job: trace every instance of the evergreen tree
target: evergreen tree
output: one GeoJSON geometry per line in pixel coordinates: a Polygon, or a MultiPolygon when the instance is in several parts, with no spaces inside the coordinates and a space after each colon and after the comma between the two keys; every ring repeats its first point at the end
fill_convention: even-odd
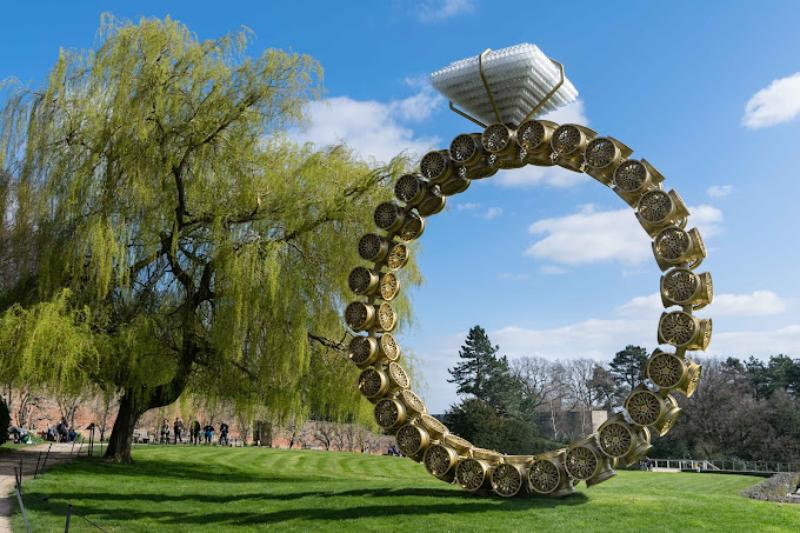
{"type": "MultiPolygon", "coordinates": [[[[406,165],[401,158],[380,169],[357,160],[343,147],[319,151],[287,143],[285,131],[301,121],[305,103],[320,92],[320,67],[309,57],[270,49],[257,57],[246,56],[247,32],[202,41],[177,21],[145,19],[134,25],[104,17],[95,50],[87,52],[62,51],[43,89],[9,92],[0,113],[0,201],[2,205],[0,309],[0,380],[70,392],[91,383],[121,398],[106,457],[129,462],[133,430],[142,414],[192,393],[234,401],[240,409],[253,404],[265,405],[277,422],[313,411],[335,419],[371,410],[352,386],[356,371],[341,355],[341,302],[352,297],[346,285],[347,272],[360,262],[354,242],[369,230],[374,206],[392,196],[390,184],[406,165]]],[[[418,281],[413,261],[403,270],[404,284],[418,281]]],[[[393,303],[401,316],[408,313],[408,304],[402,295],[393,303]]]]}
{"type": "Polygon", "coordinates": [[[511,454],[532,454],[541,452],[552,448],[553,443],[545,441],[537,436],[535,425],[529,421],[511,416],[498,416],[494,407],[482,400],[475,398],[467,398],[457,405],[451,407],[445,415],[445,423],[452,432],[465,438],[477,446],[492,449],[511,454]]]}
{"type": "Polygon", "coordinates": [[[593,403],[592,407],[600,407],[607,410],[612,409],[614,402],[614,398],[616,391],[616,384],[610,372],[605,368],[598,364],[594,364],[592,371],[592,376],[588,386],[592,394],[593,399],[593,403]]]}
{"type": "Polygon", "coordinates": [[[616,386],[616,393],[620,401],[623,400],[629,392],[644,380],[644,373],[648,356],[646,348],[638,346],[628,345],[621,351],[616,353],[609,365],[609,372],[616,386]]]}
{"type": "Polygon", "coordinates": [[[503,409],[510,384],[512,380],[508,361],[505,356],[498,356],[499,346],[493,346],[485,330],[477,324],[470,329],[464,344],[459,351],[460,362],[454,367],[448,370],[451,376],[448,382],[457,384],[457,394],[471,395],[488,403],[498,409],[503,409]]]}

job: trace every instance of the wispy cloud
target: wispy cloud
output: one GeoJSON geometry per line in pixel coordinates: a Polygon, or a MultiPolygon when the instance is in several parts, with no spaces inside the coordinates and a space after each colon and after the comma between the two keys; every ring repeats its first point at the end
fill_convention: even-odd
{"type": "MultiPolygon", "coordinates": [[[[773,316],[783,314],[787,308],[787,301],[771,290],[757,290],[750,293],[737,294],[733,293],[724,293],[715,296],[709,312],[715,316],[736,316],[740,317],[773,316]]],[[[644,317],[655,318],[664,310],[659,293],[654,293],[649,295],[635,297],[615,309],[618,316],[643,318],[644,317]]]]}
{"type": "MultiPolygon", "coordinates": [[[[617,262],[627,265],[635,265],[652,258],[650,239],[641,227],[630,209],[599,211],[592,205],[582,206],[578,212],[566,216],[543,219],[535,222],[529,227],[529,233],[543,237],[526,249],[525,255],[539,259],[561,264],[574,265],[604,262],[617,262]]],[[[703,237],[709,237],[718,232],[722,219],[722,211],[708,204],[690,208],[690,223],[697,226],[703,237]]]]}
{"type": "Polygon", "coordinates": [[[493,207],[495,206],[489,208],[481,214],[481,218],[488,220],[492,220],[502,215],[503,209],[499,207],[493,207]]]}
{"type": "Polygon", "coordinates": [[[495,206],[490,206],[485,209],[481,209],[481,203],[467,202],[465,203],[460,203],[456,204],[456,209],[460,212],[472,212],[474,216],[479,217],[485,220],[492,220],[497,218],[502,215],[504,211],[503,208],[495,206]]]}
{"type": "Polygon", "coordinates": [[[720,198],[725,197],[729,195],[733,192],[733,185],[715,185],[710,187],[706,190],[706,194],[710,197],[715,198],[720,198]]]}
{"type": "Polygon", "coordinates": [[[473,0],[424,0],[418,4],[417,15],[418,20],[424,23],[432,23],[448,19],[463,14],[475,11],[475,4],[473,0]]]}
{"type": "Polygon", "coordinates": [[[770,85],[760,90],[747,102],[742,122],[746,127],[754,129],[767,127],[792,120],[800,117],[800,71],[790,76],[772,81],[770,85]]]}
{"type": "Polygon", "coordinates": [[[429,85],[420,85],[414,80],[406,80],[417,92],[406,98],[384,102],[369,100],[356,100],[346,96],[335,97],[310,103],[307,110],[308,122],[305,128],[294,133],[293,138],[299,142],[309,142],[322,146],[345,144],[363,157],[381,162],[387,162],[402,151],[413,157],[420,156],[440,143],[440,138],[433,136],[419,136],[411,126],[428,120],[443,100],[429,85]]]}
{"type": "Polygon", "coordinates": [[[540,268],[540,272],[547,275],[559,275],[564,274],[568,272],[567,270],[561,267],[553,265],[544,265],[540,268]]]}
{"type": "MultiPolygon", "coordinates": [[[[537,329],[517,326],[509,326],[489,332],[491,339],[499,345],[502,352],[512,358],[530,355],[540,355],[550,358],[568,358],[589,357],[597,360],[608,361],[618,351],[628,344],[640,345],[652,350],[657,346],[656,331],[657,322],[638,318],[621,319],[591,319],[558,327],[537,329]]],[[[704,355],[747,357],[751,355],[762,357],[781,353],[794,354],[800,352],[800,324],[791,324],[762,330],[739,330],[717,331],[713,334],[710,349],[704,355]]]]}

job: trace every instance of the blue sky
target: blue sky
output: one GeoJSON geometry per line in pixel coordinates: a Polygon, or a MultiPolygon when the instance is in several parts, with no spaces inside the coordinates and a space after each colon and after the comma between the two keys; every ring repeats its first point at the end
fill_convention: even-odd
{"type": "MultiPolygon", "coordinates": [[[[761,356],[782,352],[800,356],[798,173],[797,148],[800,138],[800,2],[489,2],[485,0],[419,0],[376,2],[227,2],[19,2],[4,6],[0,26],[0,78],[15,77],[34,84],[42,82],[60,47],[81,48],[91,46],[102,11],[128,18],[173,15],[205,39],[248,25],[256,34],[253,53],[272,46],[307,53],[319,60],[325,69],[326,100],[309,107],[309,128],[296,137],[319,144],[346,141],[366,157],[382,159],[402,150],[416,153],[447,146],[452,136],[475,127],[453,114],[424,81],[427,74],[465,56],[528,41],[562,63],[580,94],[579,102],[557,113],[555,121],[578,121],[625,142],[666,176],[665,186],[678,190],[693,213],[689,223],[699,226],[710,252],[701,270],[713,273],[717,298],[706,314],[714,318],[715,333],[710,350],[714,355],[761,356]]],[[[480,322],[508,356],[583,357],[607,359],[629,342],[656,347],[658,271],[632,212],[611,192],[591,179],[565,172],[532,168],[499,174],[449,201],[447,212],[429,221],[419,256],[426,284],[414,294],[417,321],[399,334],[403,344],[415,353],[428,384],[422,391],[432,411],[442,411],[456,398],[452,387],[444,381],[468,327],[480,322]]]]}

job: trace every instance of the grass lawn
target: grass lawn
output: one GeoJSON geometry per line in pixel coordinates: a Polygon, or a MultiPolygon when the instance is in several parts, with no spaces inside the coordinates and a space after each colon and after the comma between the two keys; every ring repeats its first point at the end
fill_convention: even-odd
{"type": "MultiPolygon", "coordinates": [[[[461,531],[614,531],[653,531],[800,532],[800,506],[747,500],[737,494],[760,478],[720,475],[622,472],[612,480],[562,500],[523,498],[507,500],[469,495],[430,477],[422,466],[406,459],[333,452],[151,446],[136,448],[134,465],[107,465],[98,460],[82,459],[59,467],[24,485],[26,505],[34,531],[63,531],[67,501],[80,513],[111,531],[127,532],[312,531],[406,531],[411,533],[461,531]]],[[[96,531],[78,518],[73,518],[71,532],[96,531]]],[[[14,517],[15,531],[24,531],[20,515],[14,517]]]]}

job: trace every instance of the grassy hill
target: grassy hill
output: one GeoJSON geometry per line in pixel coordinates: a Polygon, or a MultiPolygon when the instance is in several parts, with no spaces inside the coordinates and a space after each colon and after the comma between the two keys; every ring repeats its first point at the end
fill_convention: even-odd
{"type": "MultiPolygon", "coordinates": [[[[25,498],[34,531],[63,531],[67,503],[109,531],[139,532],[300,531],[404,531],[408,532],[487,531],[593,531],[696,531],[755,532],[800,531],[800,505],[776,504],[745,499],[738,494],[741,489],[758,482],[759,478],[720,475],[622,472],[612,480],[562,500],[523,498],[509,500],[472,496],[430,477],[421,466],[407,459],[331,452],[150,446],[136,449],[134,465],[113,466],[85,458],[58,468],[38,480],[25,482],[25,498]]],[[[79,518],[74,518],[72,531],[97,531],[79,518]]],[[[20,516],[14,517],[15,531],[24,531],[20,516]]]]}

